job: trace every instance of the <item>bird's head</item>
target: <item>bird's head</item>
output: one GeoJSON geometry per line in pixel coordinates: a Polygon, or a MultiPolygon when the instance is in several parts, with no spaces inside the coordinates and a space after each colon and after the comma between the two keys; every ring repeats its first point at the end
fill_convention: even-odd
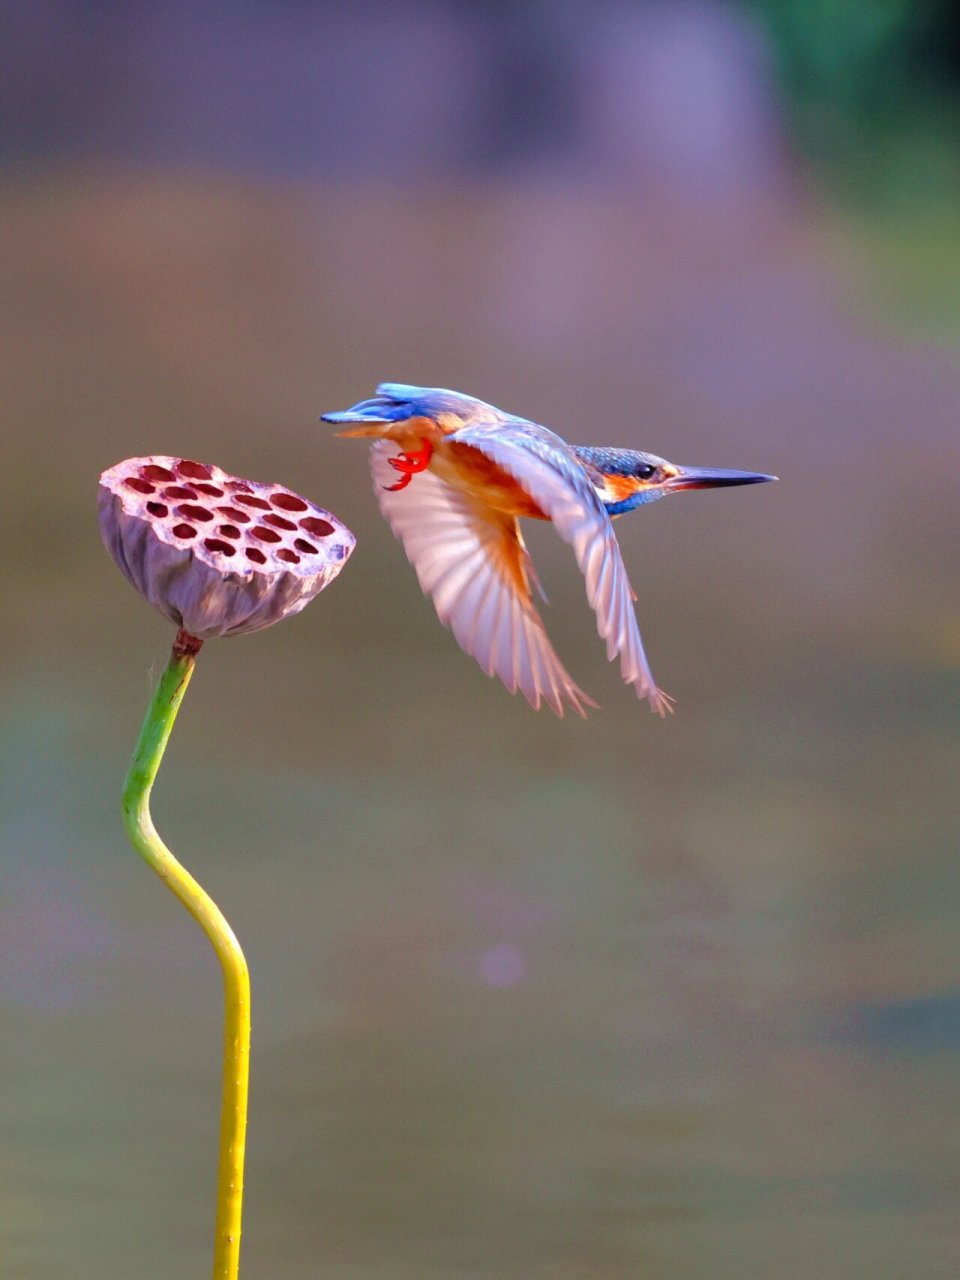
{"type": "Polygon", "coordinates": [[[752,484],[775,480],[776,476],[744,471],[680,466],[650,453],[626,449],[582,447],[576,446],[574,452],[587,469],[608,512],[612,516],[619,515],[671,493],[692,489],[703,489],[752,484]]]}

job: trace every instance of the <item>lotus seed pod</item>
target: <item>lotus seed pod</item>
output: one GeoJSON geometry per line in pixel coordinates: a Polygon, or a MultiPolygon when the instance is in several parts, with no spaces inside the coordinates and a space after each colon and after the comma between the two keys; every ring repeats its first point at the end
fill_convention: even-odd
{"type": "Polygon", "coordinates": [[[125,576],[140,593],[170,621],[199,640],[255,632],[296,613],[336,577],[355,545],[353,534],[331,514],[281,486],[238,479],[211,465],[165,455],[128,459],[105,471],[100,478],[99,517],[103,542],[125,576]]]}

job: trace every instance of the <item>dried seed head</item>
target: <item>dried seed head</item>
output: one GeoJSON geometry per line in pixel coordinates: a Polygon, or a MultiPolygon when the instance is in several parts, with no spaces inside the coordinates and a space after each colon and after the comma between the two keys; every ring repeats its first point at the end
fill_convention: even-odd
{"type": "Polygon", "coordinates": [[[101,474],[99,498],[100,528],[105,545],[125,576],[166,618],[200,640],[259,630],[299,611],[337,575],[356,544],[353,535],[331,513],[280,486],[238,479],[209,464],[164,456],[128,459],[101,474]]]}

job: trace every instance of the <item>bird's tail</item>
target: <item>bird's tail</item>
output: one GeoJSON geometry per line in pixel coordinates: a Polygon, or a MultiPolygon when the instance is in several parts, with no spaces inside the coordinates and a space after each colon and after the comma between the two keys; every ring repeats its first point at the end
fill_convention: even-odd
{"type": "Polygon", "coordinates": [[[502,418],[500,411],[482,401],[457,392],[440,388],[430,388],[398,383],[382,383],[376,388],[376,396],[358,403],[347,410],[323,414],[321,421],[336,424],[352,423],[383,424],[402,421],[415,416],[435,418],[440,414],[455,414],[464,424],[475,421],[495,422],[502,418]]]}

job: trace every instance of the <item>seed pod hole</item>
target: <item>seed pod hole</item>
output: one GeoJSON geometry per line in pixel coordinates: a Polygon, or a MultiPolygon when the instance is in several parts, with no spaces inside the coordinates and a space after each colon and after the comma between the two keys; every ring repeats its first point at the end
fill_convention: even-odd
{"type": "Polygon", "coordinates": [[[192,503],[184,503],[177,507],[177,514],[192,520],[196,520],[205,523],[211,521],[213,517],[212,513],[203,507],[192,503]]]}
{"type": "Polygon", "coordinates": [[[124,484],[136,492],[143,494],[151,494],[155,492],[155,486],[147,481],[134,477],[129,477],[124,480],[124,484]]]}
{"type": "Polygon", "coordinates": [[[267,511],[270,510],[269,504],[261,498],[251,495],[243,494],[239,494],[236,499],[237,503],[249,507],[267,511]]]}
{"type": "Polygon", "coordinates": [[[288,511],[301,512],[308,509],[308,504],[303,500],[295,495],[283,492],[273,493],[270,499],[271,503],[281,509],[288,511]]]}
{"type": "Polygon", "coordinates": [[[169,514],[169,509],[165,504],[154,501],[146,503],[148,512],[152,515],[158,518],[164,518],[169,514]]]}
{"type": "Polygon", "coordinates": [[[294,540],[294,547],[301,552],[308,554],[316,554],[318,548],[304,538],[299,537],[294,540]]]}
{"type": "Polygon", "coordinates": [[[224,497],[224,490],[213,484],[200,482],[194,487],[205,495],[213,497],[224,497]]]}
{"type": "Polygon", "coordinates": [[[230,524],[222,524],[218,526],[218,533],[226,537],[236,539],[241,537],[241,530],[234,525],[230,524]]]}
{"type": "Polygon", "coordinates": [[[261,541],[269,543],[276,543],[281,541],[281,535],[269,528],[258,525],[251,530],[252,535],[261,541]]]}
{"type": "Polygon", "coordinates": [[[172,531],[175,536],[184,539],[189,539],[195,537],[197,530],[190,525],[185,523],[179,523],[173,527],[172,531]]]}
{"type": "Polygon", "coordinates": [[[245,524],[250,522],[251,516],[247,513],[233,506],[221,506],[216,509],[231,520],[241,524],[245,524]]]}
{"type": "Polygon", "coordinates": [[[226,488],[236,493],[252,493],[252,488],[248,483],[238,480],[230,480],[226,482],[226,488]]]}
{"type": "Polygon", "coordinates": [[[299,522],[301,528],[318,537],[325,537],[333,533],[333,526],[327,521],[321,518],[311,516],[303,519],[299,522]]]}
{"type": "Polygon", "coordinates": [[[208,466],[189,459],[179,460],[177,467],[177,471],[180,476],[196,480],[200,480],[209,481],[212,477],[212,471],[208,466]]]}
{"type": "Polygon", "coordinates": [[[294,564],[300,563],[300,556],[293,551],[287,548],[282,548],[277,553],[277,558],[286,562],[294,564]]]}
{"type": "Polygon", "coordinates": [[[175,481],[176,477],[173,472],[166,468],[157,464],[148,464],[141,468],[140,474],[145,479],[154,481],[169,482],[175,481]]]}
{"type": "Polygon", "coordinates": [[[271,512],[263,517],[264,524],[268,524],[276,528],[288,531],[296,531],[296,525],[285,518],[271,512]]]}
{"type": "Polygon", "coordinates": [[[173,485],[167,488],[164,492],[164,496],[171,500],[191,500],[196,498],[197,494],[196,490],[190,487],[173,485]]]}
{"type": "Polygon", "coordinates": [[[255,547],[249,547],[245,549],[245,555],[252,561],[258,564],[262,565],[266,563],[266,557],[262,551],[255,547]]]}
{"type": "Polygon", "coordinates": [[[217,552],[229,556],[235,555],[236,548],[221,539],[215,538],[206,538],[203,544],[205,548],[212,552],[217,552]]]}

